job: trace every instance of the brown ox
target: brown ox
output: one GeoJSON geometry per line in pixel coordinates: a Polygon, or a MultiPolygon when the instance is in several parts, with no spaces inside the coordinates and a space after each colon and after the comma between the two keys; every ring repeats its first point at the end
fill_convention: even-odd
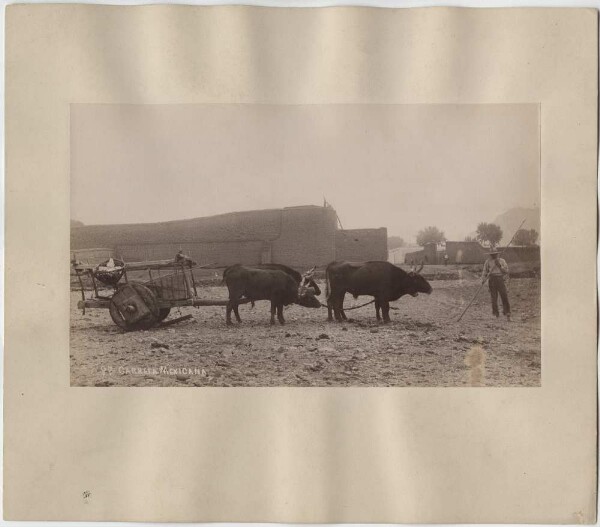
{"type": "Polygon", "coordinates": [[[229,301],[226,308],[226,323],[231,325],[231,310],[235,314],[237,321],[241,322],[238,307],[241,299],[246,298],[253,302],[257,300],[271,300],[271,324],[275,324],[275,313],[280,324],[284,325],[283,307],[295,303],[307,307],[321,307],[320,303],[314,295],[314,291],[297,283],[293,277],[279,269],[260,269],[243,266],[238,264],[227,268],[223,274],[223,279],[229,289],[229,301]]]}
{"type": "Polygon", "coordinates": [[[332,311],[337,321],[347,320],[343,307],[344,297],[347,291],[356,298],[361,295],[374,296],[375,302],[376,317],[380,321],[380,308],[383,315],[384,322],[389,322],[389,302],[396,300],[407,294],[416,296],[420,293],[431,294],[432,288],[426,279],[418,273],[423,269],[423,263],[418,270],[413,269],[407,272],[386,261],[370,261],[361,263],[343,262],[331,262],[326,269],[326,293],[328,309],[328,320],[333,320],[332,311]]]}

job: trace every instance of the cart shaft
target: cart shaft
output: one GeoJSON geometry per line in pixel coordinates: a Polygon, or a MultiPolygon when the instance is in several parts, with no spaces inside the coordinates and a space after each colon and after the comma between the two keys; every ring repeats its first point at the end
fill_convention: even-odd
{"type": "MultiPolygon", "coordinates": [[[[188,299],[174,300],[158,300],[156,305],[160,308],[189,307],[216,306],[226,306],[229,300],[216,300],[193,298],[188,299]]],[[[95,299],[87,299],[84,301],[78,301],[78,309],[95,309],[108,309],[110,304],[110,299],[95,299]]],[[[248,303],[251,301],[247,299],[242,299],[237,303],[242,304],[248,303]]]]}

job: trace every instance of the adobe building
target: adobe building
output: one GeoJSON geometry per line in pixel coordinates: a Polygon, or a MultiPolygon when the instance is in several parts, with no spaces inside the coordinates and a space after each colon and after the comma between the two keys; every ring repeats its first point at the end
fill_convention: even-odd
{"type": "Polygon", "coordinates": [[[331,206],[307,206],[236,212],[207,217],[158,223],[76,226],[71,228],[71,253],[86,252],[93,248],[107,248],[126,261],[158,260],[171,258],[181,249],[199,264],[223,267],[237,263],[249,265],[263,263],[279,263],[300,268],[325,265],[333,260],[387,260],[387,228],[343,230],[338,228],[337,214],[331,206]]]}
{"type": "MultiPolygon", "coordinates": [[[[462,241],[447,241],[445,253],[449,255],[449,263],[464,264],[470,264],[483,263],[488,258],[489,248],[483,246],[477,241],[468,242],[462,241]]],[[[517,262],[540,262],[540,247],[536,245],[530,246],[516,246],[512,245],[508,247],[497,247],[503,257],[508,263],[517,262]]]]}
{"type": "MultiPolygon", "coordinates": [[[[445,250],[438,250],[435,243],[428,244],[423,248],[417,251],[412,252],[405,254],[405,264],[417,264],[423,262],[426,264],[440,264],[444,263],[444,255],[448,254],[448,263],[455,264],[479,264],[485,262],[488,256],[489,248],[482,246],[478,241],[445,241],[445,250]]],[[[502,253],[502,257],[509,263],[514,262],[540,262],[540,246],[509,246],[508,248],[498,247],[498,250],[502,253]]]]}

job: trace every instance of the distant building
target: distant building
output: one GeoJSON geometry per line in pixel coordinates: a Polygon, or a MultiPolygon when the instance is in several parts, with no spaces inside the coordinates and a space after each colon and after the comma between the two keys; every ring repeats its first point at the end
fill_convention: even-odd
{"type": "Polygon", "coordinates": [[[416,252],[420,250],[420,246],[405,246],[396,248],[388,250],[388,262],[398,265],[405,263],[405,258],[408,253],[416,252]]]}
{"type": "Polygon", "coordinates": [[[441,263],[441,256],[438,257],[437,243],[429,243],[419,250],[405,254],[405,263],[410,265],[423,263],[428,265],[434,264],[441,263]]]}
{"type": "MultiPolygon", "coordinates": [[[[414,264],[423,262],[426,264],[443,264],[444,253],[448,255],[448,263],[453,264],[476,264],[485,262],[489,248],[483,246],[477,241],[470,242],[460,241],[446,241],[444,250],[438,250],[436,244],[429,244],[417,251],[407,253],[405,256],[405,263],[410,264],[414,264]]],[[[535,262],[540,262],[540,246],[509,246],[508,248],[498,247],[504,259],[508,262],[524,262],[528,261],[535,262]]]]}
{"type": "MultiPolygon", "coordinates": [[[[483,246],[477,241],[470,242],[458,241],[446,241],[446,252],[449,257],[449,263],[464,264],[484,263],[488,256],[489,248],[483,246]]],[[[498,249],[502,254],[502,258],[509,262],[540,262],[540,247],[536,245],[534,246],[516,246],[512,245],[507,248],[499,246],[498,249]]]]}
{"type": "Polygon", "coordinates": [[[250,265],[261,263],[279,263],[299,267],[322,266],[334,260],[387,260],[387,228],[343,230],[338,228],[337,214],[331,206],[310,206],[304,206],[228,213],[214,216],[158,223],[76,226],[71,229],[71,252],[100,247],[111,249],[126,261],[154,260],[171,258],[181,249],[200,264],[214,264],[217,268],[238,263],[250,265]]]}

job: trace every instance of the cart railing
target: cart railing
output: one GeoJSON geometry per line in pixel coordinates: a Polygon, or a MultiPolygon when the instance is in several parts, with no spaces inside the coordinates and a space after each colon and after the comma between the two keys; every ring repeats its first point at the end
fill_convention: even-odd
{"type": "Polygon", "coordinates": [[[79,281],[81,289],[81,299],[77,306],[85,312],[86,308],[109,309],[113,321],[125,330],[146,329],[164,320],[173,307],[227,306],[227,300],[207,299],[199,299],[193,269],[215,266],[211,263],[201,266],[180,252],[172,259],[141,262],[125,262],[113,259],[98,265],[92,265],[72,260],[72,267],[79,281]],[[83,277],[90,277],[93,288],[93,298],[86,298],[83,277]],[[97,281],[112,287],[113,293],[109,296],[100,296],[97,281]],[[148,279],[140,282],[137,276],[130,280],[128,273],[146,270],[148,279]],[[160,273],[168,270],[168,274],[160,273]]]}
{"type": "MultiPolygon", "coordinates": [[[[190,268],[195,267],[202,268],[211,266],[215,264],[208,264],[199,266],[192,260],[189,257],[183,256],[179,258],[141,262],[126,262],[121,266],[127,271],[145,270],[174,269],[180,269],[182,266],[190,268]]],[[[73,264],[73,270],[83,272],[96,270],[95,269],[99,266],[77,262],[73,263],[73,264]]]]}

